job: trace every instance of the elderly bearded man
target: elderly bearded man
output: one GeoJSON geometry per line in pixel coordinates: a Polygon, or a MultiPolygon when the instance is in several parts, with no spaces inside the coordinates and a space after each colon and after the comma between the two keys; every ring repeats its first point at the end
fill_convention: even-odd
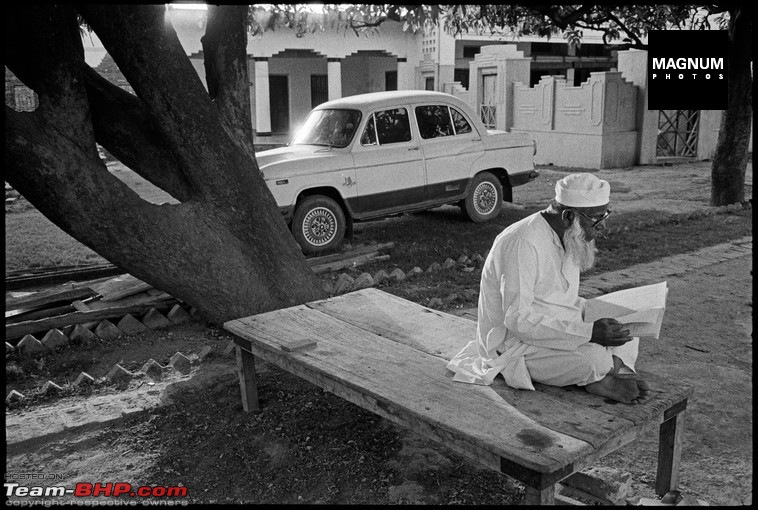
{"type": "Polygon", "coordinates": [[[502,374],[507,384],[514,388],[534,390],[532,381],[556,386],[579,385],[591,393],[629,404],[639,403],[649,396],[649,386],[635,375],[634,368],[638,352],[638,338],[633,338],[615,319],[605,318],[588,324],[583,321],[585,300],[578,295],[580,272],[593,267],[596,250],[595,239],[609,214],[610,187],[607,182],[587,173],[569,175],[557,182],[555,199],[548,208],[523,219],[506,228],[495,240],[483,267],[479,296],[477,337],[448,363],[456,381],[490,385],[497,374],[502,374]]]}

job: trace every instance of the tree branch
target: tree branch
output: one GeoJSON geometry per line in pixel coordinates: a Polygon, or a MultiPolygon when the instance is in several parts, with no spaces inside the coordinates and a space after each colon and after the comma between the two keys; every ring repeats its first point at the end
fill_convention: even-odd
{"type": "Polygon", "coordinates": [[[375,28],[380,26],[389,18],[385,17],[380,17],[373,21],[358,21],[354,19],[349,20],[349,27],[355,31],[357,36],[359,30],[366,28],[375,28]]]}
{"type": "Polygon", "coordinates": [[[68,5],[58,8],[51,6],[26,6],[13,4],[8,15],[13,19],[13,23],[6,23],[6,37],[15,42],[7,46],[6,64],[15,75],[36,92],[39,98],[38,116],[43,116],[50,129],[56,129],[67,136],[76,148],[94,158],[98,157],[89,113],[89,109],[77,63],[83,60],[83,50],[76,23],[76,14],[68,5]],[[24,45],[17,43],[22,40],[27,41],[24,45]]]}
{"type": "MultiPolygon", "coordinates": [[[[92,246],[92,236],[108,235],[108,231],[102,231],[96,227],[100,219],[110,216],[124,214],[125,210],[147,204],[123,182],[106,170],[98,157],[92,158],[83,151],[72,150],[70,138],[55,126],[47,122],[45,116],[37,112],[17,112],[6,106],[5,111],[6,139],[5,178],[23,196],[55,224],[88,246],[92,246]]],[[[123,243],[122,238],[113,236],[109,244],[114,247],[123,243]]],[[[141,221],[145,221],[145,215],[140,215],[141,221]]]]}
{"type": "Polygon", "coordinates": [[[84,83],[87,93],[79,95],[68,94],[69,99],[81,103],[75,108],[65,108],[66,115],[72,115],[71,119],[61,119],[67,127],[61,128],[70,133],[72,140],[92,157],[97,156],[95,139],[133,170],[181,201],[189,198],[189,185],[178,170],[178,165],[155,129],[151,127],[140,100],[110,83],[84,63],[84,54],[75,14],[71,8],[43,11],[48,13],[41,18],[39,27],[27,25],[33,20],[39,19],[39,13],[29,12],[17,5],[12,13],[14,21],[6,25],[15,40],[30,39],[30,44],[13,44],[8,46],[7,64],[22,82],[34,90],[40,98],[40,110],[49,116],[64,105],[55,96],[61,93],[59,85],[67,82],[84,83]],[[61,77],[52,81],[44,72],[49,69],[58,69],[61,77]],[[52,57],[61,53],[64,46],[68,47],[66,59],[52,57]],[[56,42],[49,40],[57,31],[56,42]],[[65,21],[60,18],[67,12],[65,21]]]}
{"type": "Polygon", "coordinates": [[[97,35],[145,106],[168,149],[173,152],[192,189],[192,196],[201,200],[217,200],[224,196],[226,201],[233,195],[244,193],[246,187],[266,184],[250,180],[255,164],[247,152],[240,149],[225,132],[219,111],[210,99],[171,25],[165,20],[165,7],[161,5],[100,5],[88,4],[77,7],[97,35]],[[218,163],[226,162],[224,172],[218,172],[218,163]]]}
{"type": "Polygon", "coordinates": [[[163,140],[160,131],[153,126],[153,121],[146,111],[142,102],[134,95],[109,82],[86,64],[82,62],[81,68],[92,114],[92,121],[97,141],[124,164],[136,173],[182,202],[191,199],[191,189],[176,159],[163,140]]]}
{"type": "MultiPolygon", "coordinates": [[[[625,23],[612,13],[608,13],[608,17],[622,29],[634,42],[633,47],[641,49],[647,48],[647,45],[643,43],[636,33],[632,30],[627,27],[625,23]]],[[[604,32],[607,34],[607,31],[604,32]]]]}
{"type": "Polygon", "coordinates": [[[128,242],[128,236],[116,235],[103,219],[116,216],[116,224],[143,224],[155,219],[143,209],[148,204],[105,168],[97,153],[88,99],[81,71],[83,59],[75,11],[68,6],[45,6],[15,9],[14,30],[24,34],[31,43],[17,50],[9,63],[34,85],[39,96],[40,106],[36,111],[22,113],[6,107],[4,112],[6,132],[5,179],[50,220],[87,246],[105,246],[108,253],[99,252],[111,261],[118,249],[128,242]],[[130,219],[128,211],[141,211],[130,219]]]}
{"type": "Polygon", "coordinates": [[[208,12],[206,34],[201,40],[203,46],[206,77],[209,94],[219,110],[224,127],[232,139],[254,159],[254,154],[247,52],[247,33],[246,28],[248,9],[247,5],[229,6],[218,6],[208,5],[208,12]]]}
{"type": "Polygon", "coordinates": [[[573,11],[566,13],[562,13],[558,12],[559,6],[529,5],[525,5],[524,7],[546,17],[558,28],[564,29],[572,25],[574,25],[586,15],[592,12],[595,7],[594,5],[583,5],[573,11]]]}

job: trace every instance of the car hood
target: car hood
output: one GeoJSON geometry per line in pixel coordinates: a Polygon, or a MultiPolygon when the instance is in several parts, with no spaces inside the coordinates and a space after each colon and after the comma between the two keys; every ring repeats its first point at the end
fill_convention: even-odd
{"type": "Polygon", "coordinates": [[[331,171],[353,167],[353,160],[348,149],[341,149],[310,145],[291,145],[256,153],[256,160],[266,179],[280,178],[285,176],[290,177],[298,175],[318,173],[324,171],[331,171]]]}

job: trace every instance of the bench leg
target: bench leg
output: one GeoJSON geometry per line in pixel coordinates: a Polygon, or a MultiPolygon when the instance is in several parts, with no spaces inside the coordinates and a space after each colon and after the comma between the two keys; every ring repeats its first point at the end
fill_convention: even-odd
{"type": "Polygon", "coordinates": [[[235,346],[236,356],[236,361],[241,392],[243,410],[246,412],[255,411],[259,409],[256,378],[254,360],[253,354],[243,349],[238,345],[235,346]]]}
{"type": "Polygon", "coordinates": [[[655,491],[659,496],[664,496],[667,492],[678,489],[680,463],[683,437],[683,431],[684,411],[665,421],[660,426],[659,441],[658,464],[655,491]]]}
{"type": "Polygon", "coordinates": [[[551,485],[546,488],[541,490],[528,486],[526,486],[525,496],[521,503],[523,505],[555,505],[555,485],[551,485]]]}

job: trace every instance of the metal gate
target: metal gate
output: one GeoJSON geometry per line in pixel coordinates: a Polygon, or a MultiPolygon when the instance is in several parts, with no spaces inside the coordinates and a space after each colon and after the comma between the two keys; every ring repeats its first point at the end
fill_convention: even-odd
{"type": "Polygon", "coordinates": [[[659,115],[656,157],[696,157],[700,114],[700,110],[660,110],[659,115]]]}
{"type": "Polygon", "coordinates": [[[496,83],[497,75],[493,74],[482,76],[482,102],[480,105],[480,117],[486,128],[495,129],[496,127],[496,83]]]}

